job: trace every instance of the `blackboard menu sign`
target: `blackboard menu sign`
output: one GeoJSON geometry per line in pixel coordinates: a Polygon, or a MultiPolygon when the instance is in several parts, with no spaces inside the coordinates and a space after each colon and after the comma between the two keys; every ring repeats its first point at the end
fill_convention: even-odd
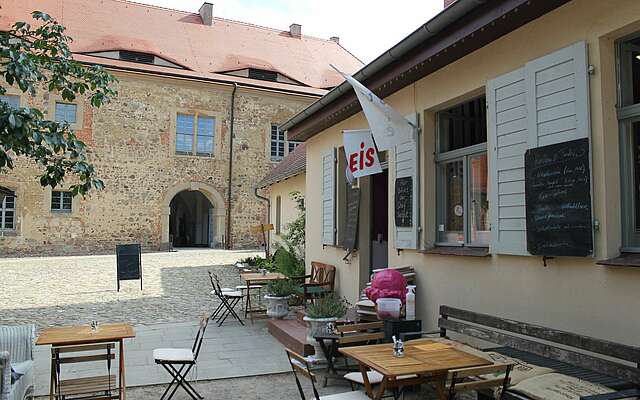
{"type": "Polygon", "coordinates": [[[413,181],[412,177],[404,177],[402,178],[397,178],[395,182],[395,227],[409,227],[413,226],[413,181]]]}
{"type": "Polygon", "coordinates": [[[346,203],[346,214],[342,247],[347,250],[351,251],[357,248],[357,240],[359,220],[360,193],[360,189],[356,187],[351,187],[348,184],[347,188],[346,203]]]}
{"type": "Polygon", "coordinates": [[[528,150],[525,154],[525,177],[527,240],[527,249],[532,255],[553,256],[590,256],[593,252],[589,140],[585,138],[528,150]]]}
{"type": "Polygon", "coordinates": [[[140,285],[142,291],[142,280],[141,257],[141,248],[140,244],[127,244],[125,245],[117,245],[116,248],[117,274],[117,289],[119,292],[120,286],[120,280],[135,280],[140,279],[140,285]]]}

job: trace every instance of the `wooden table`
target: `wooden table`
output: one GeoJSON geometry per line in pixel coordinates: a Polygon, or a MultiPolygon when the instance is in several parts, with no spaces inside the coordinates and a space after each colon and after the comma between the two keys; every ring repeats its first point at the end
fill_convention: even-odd
{"type": "Polygon", "coordinates": [[[250,288],[251,284],[264,284],[274,280],[281,280],[286,279],[286,276],[280,273],[269,273],[265,274],[259,273],[242,273],[241,278],[246,282],[247,288],[247,294],[245,308],[245,320],[247,317],[247,315],[251,315],[252,322],[253,320],[253,314],[256,313],[264,312],[267,310],[260,308],[254,309],[251,304],[250,288]]]}
{"type": "MultiPolygon", "coordinates": [[[[119,394],[116,398],[125,400],[125,386],[124,339],[135,337],[135,332],[129,324],[102,324],[94,331],[87,325],[50,328],[43,330],[37,340],[36,345],[52,345],[50,399],[54,399],[54,394],[59,397],[58,393],[62,388],[58,386],[59,378],[58,368],[62,359],[66,362],[82,362],[108,360],[115,358],[110,352],[116,342],[119,348],[118,389],[119,394]],[[65,358],[61,358],[60,353],[71,352],[94,351],[106,349],[106,355],[77,356],[65,358]]],[[[92,377],[64,381],[64,383],[79,391],[103,385],[105,377],[92,377]]]]}
{"type": "Polygon", "coordinates": [[[381,398],[386,389],[409,385],[415,385],[430,382],[435,384],[440,400],[446,400],[446,395],[444,387],[448,372],[455,369],[491,365],[492,362],[454,348],[452,346],[426,339],[419,339],[405,342],[405,354],[403,358],[394,357],[393,352],[393,344],[387,344],[347,347],[340,348],[339,351],[346,356],[352,358],[358,362],[362,374],[367,395],[376,400],[381,398]],[[375,394],[366,374],[369,369],[377,371],[384,377],[378,389],[375,394]],[[398,380],[397,378],[406,375],[417,375],[413,378],[398,380]]]}

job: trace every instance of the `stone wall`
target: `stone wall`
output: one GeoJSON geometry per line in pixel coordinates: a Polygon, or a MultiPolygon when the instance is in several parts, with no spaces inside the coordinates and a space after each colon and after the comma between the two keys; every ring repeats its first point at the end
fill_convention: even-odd
{"type": "MultiPolygon", "coordinates": [[[[17,160],[15,169],[6,175],[0,175],[0,185],[16,190],[17,228],[15,233],[0,233],[0,256],[111,253],[117,243],[140,242],[146,250],[160,250],[168,237],[169,204],[175,190],[187,187],[202,191],[211,201],[218,216],[217,235],[223,238],[226,214],[227,198],[231,87],[221,85],[123,73],[118,73],[118,98],[99,109],[92,109],[87,102],[82,102],[82,126],[77,128],[77,133],[90,147],[90,157],[106,186],[105,190],[93,193],[88,198],[74,197],[72,213],[55,213],[50,210],[51,189],[42,189],[37,181],[39,169],[29,161],[17,160]],[[175,155],[175,119],[178,112],[194,113],[199,112],[216,118],[214,153],[211,157],[175,155]]],[[[316,98],[238,88],[236,99],[233,180],[231,206],[232,244],[234,248],[256,247],[259,241],[248,229],[266,219],[266,206],[253,195],[253,187],[273,166],[269,153],[271,123],[282,123],[316,98]]],[[[45,93],[35,98],[21,97],[21,103],[52,112],[56,96],[45,93]]]]}

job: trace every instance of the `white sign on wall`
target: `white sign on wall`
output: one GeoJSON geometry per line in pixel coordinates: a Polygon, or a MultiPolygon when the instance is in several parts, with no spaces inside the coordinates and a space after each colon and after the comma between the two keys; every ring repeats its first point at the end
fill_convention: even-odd
{"type": "Polygon", "coordinates": [[[344,146],[347,163],[347,174],[349,179],[349,172],[353,178],[357,178],[383,172],[379,161],[377,152],[372,135],[371,130],[366,130],[347,130],[343,131],[344,141],[344,146]]]}

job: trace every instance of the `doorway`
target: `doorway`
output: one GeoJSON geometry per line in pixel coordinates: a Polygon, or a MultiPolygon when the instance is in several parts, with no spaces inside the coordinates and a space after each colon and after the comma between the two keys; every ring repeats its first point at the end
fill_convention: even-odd
{"type": "Polygon", "coordinates": [[[371,222],[370,226],[371,260],[370,266],[371,270],[375,269],[388,268],[388,240],[389,236],[388,203],[389,188],[388,187],[388,169],[385,168],[382,173],[372,175],[371,178],[370,202],[371,206],[371,222]]]}
{"type": "Polygon", "coordinates": [[[211,247],[215,236],[213,219],[214,213],[214,208],[210,201],[200,191],[188,191],[178,192],[170,202],[170,212],[169,229],[170,239],[174,247],[211,247]]]}

